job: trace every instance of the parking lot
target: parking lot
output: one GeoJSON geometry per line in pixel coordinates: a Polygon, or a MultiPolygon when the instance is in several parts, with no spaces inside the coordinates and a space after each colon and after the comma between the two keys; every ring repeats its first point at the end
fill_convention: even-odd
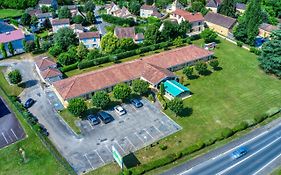
{"type": "Polygon", "coordinates": [[[142,99],[143,107],[137,108],[130,104],[123,104],[122,106],[127,112],[127,114],[120,116],[113,111],[115,110],[111,110],[105,111],[113,116],[114,120],[110,123],[106,124],[101,123],[97,125],[93,125],[87,120],[81,121],[81,130],[83,135],[85,139],[96,139],[96,145],[92,147],[90,151],[85,153],[82,157],[75,153],[72,158],[80,161],[80,165],[79,169],[83,169],[86,172],[99,167],[109,162],[113,161],[112,152],[112,145],[116,148],[123,157],[128,154],[144,147],[158,140],[176,132],[182,128],[160,111],[156,106],[145,99],[142,99]]]}

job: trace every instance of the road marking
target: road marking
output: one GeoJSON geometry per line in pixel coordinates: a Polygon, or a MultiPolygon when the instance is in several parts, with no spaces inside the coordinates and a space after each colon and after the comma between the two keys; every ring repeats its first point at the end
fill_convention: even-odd
{"type": "Polygon", "coordinates": [[[98,150],[94,150],[97,154],[100,159],[101,159],[104,164],[105,164],[105,162],[102,158],[97,151],[98,150]]]}
{"type": "Polygon", "coordinates": [[[117,141],[114,142],[121,148],[121,150],[125,153],[126,153],[122,147],[121,147],[117,141]]]}
{"type": "Polygon", "coordinates": [[[16,138],[18,141],[18,138],[14,132],[12,128],[10,129],[13,134],[16,138]]]}
{"type": "Polygon", "coordinates": [[[268,144],[264,147],[260,149],[254,153],[242,160],[238,162],[224,170],[219,172],[220,173],[215,174],[217,175],[220,175],[228,171],[234,167],[238,165],[246,160],[250,158],[258,153],[271,145],[280,139],[281,137],[278,137],[278,138],[268,144]]]}
{"type": "Polygon", "coordinates": [[[146,129],[143,129],[153,140],[154,138],[146,129]]]}
{"type": "MultiPolygon", "coordinates": [[[[237,146],[227,151],[222,153],[217,156],[212,158],[212,161],[213,160],[232,151],[238,148],[238,147],[242,147],[241,146],[246,144],[258,138],[258,137],[262,137],[260,136],[264,135],[270,131],[267,130],[262,133],[256,136],[251,139],[246,141],[247,142],[244,142],[237,146]]],[[[207,162],[211,160],[211,159],[210,159],[206,161],[196,165],[189,169],[179,174],[180,175],[182,175],[192,170],[192,168],[202,165],[202,164],[207,162]]]]}
{"type": "Polygon", "coordinates": [[[84,157],[86,158],[90,165],[93,170],[94,168],[91,162],[85,153],[84,157]]]}
{"type": "Polygon", "coordinates": [[[277,156],[265,165],[260,169],[253,174],[254,175],[256,175],[257,174],[269,165],[281,156],[281,154],[280,154],[277,156]]]}
{"type": "Polygon", "coordinates": [[[2,136],[3,136],[7,144],[8,144],[7,138],[5,136],[3,132],[2,131],[2,136]]]}
{"type": "Polygon", "coordinates": [[[155,125],[152,125],[163,137],[164,133],[159,130],[155,125]]]}
{"type": "Polygon", "coordinates": [[[134,148],[136,151],[136,147],[131,141],[128,137],[123,137],[127,139],[134,148]]]}
{"type": "Polygon", "coordinates": [[[91,123],[89,123],[91,122],[87,120],[91,128],[94,129],[91,123]]]}
{"type": "Polygon", "coordinates": [[[106,147],[111,154],[112,152],[108,147],[108,145],[106,145],[106,147]]]}
{"type": "Polygon", "coordinates": [[[137,133],[133,133],[144,143],[146,143],[141,139],[140,135],[139,137],[137,133]]]}

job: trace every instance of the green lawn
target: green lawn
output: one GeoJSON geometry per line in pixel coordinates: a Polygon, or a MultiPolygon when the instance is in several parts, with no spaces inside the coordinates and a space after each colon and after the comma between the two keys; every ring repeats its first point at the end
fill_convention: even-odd
{"type": "MultiPolygon", "coordinates": [[[[240,48],[233,44],[222,39],[219,48],[215,50],[215,56],[219,59],[222,70],[214,72],[207,76],[202,76],[197,79],[191,80],[186,80],[183,84],[189,84],[188,87],[193,93],[192,97],[184,100],[184,105],[189,109],[185,116],[179,117],[175,117],[169,110],[165,111],[175,121],[183,127],[181,131],[160,141],[160,145],[167,145],[169,149],[162,151],[158,146],[145,148],[135,153],[141,163],[146,163],[152,160],[158,159],[168,154],[177,152],[201,139],[208,138],[214,135],[218,129],[225,127],[232,127],[243,120],[251,122],[255,116],[262,114],[274,108],[281,107],[281,81],[274,77],[266,74],[258,68],[258,62],[255,55],[244,49],[240,48]]],[[[100,174],[101,172],[108,174],[116,174],[119,172],[112,173],[113,169],[118,169],[114,163],[105,167],[92,172],[91,174],[100,174]]],[[[175,73],[181,76],[182,71],[175,73]]],[[[195,43],[199,45],[201,41],[195,43]]]]}
{"type": "MultiPolygon", "coordinates": [[[[50,174],[55,175],[68,174],[64,167],[56,161],[56,160],[46,148],[35,133],[29,126],[26,122],[9,101],[1,89],[0,90],[0,96],[4,98],[8,103],[8,104],[15,113],[17,117],[22,125],[27,135],[25,139],[0,150],[0,155],[1,159],[0,160],[1,174],[12,174],[29,175],[50,174]],[[27,159],[28,159],[27,163],[23,163],[22,158],[18,151],[20,147],[25,150],[27,159]]],[[[0,85],[5,91],[9,95],[17,95],[23,90],[15,86],[10,87],[4,78],[2,73],[0,73],[0,85]]]]}
{"type": "Polygon", "coordinates": [[[3,88],[5,92],[9,92],[9,94],[13,96],[17,96],[21,93],[23,89],[15,85],[13,86],[9,85],[4,76],[3,73],[6,69],[6,67],[0,67],[0,86],[3,88]]]}
{"type": "Polygon", "coordinates": [[[59,113],[60,115],[64,120],[73,130],[75,132],[78,134],[80,134],[81,133],[80,128],[76,126],[75,121],[78,120],[79,120],[79,118],[70,113],[67,109],[65,109],[59,113]]]}
{"type": "Polygon", "coordinates": [[[23,10],[11,9],[0,9],[0,18],[7,18],[12,17],[10,18],[17,17],[18,17],[22,15],[23,14],[23,10]]]}

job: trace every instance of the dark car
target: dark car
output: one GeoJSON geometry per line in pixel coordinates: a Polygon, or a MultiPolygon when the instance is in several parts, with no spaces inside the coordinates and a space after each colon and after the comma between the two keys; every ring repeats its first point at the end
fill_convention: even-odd
{"type": "Polygon", "coordinates": [[[87,118],[92,124],[96,125],[100,123],[100,121],[98,117],[98,116],[91,114],[90,115],[89,114],[87,118]]]}
{"type": "Polygon", "coordinates": [[[132,99],[131,102],[136,108],[139,108],[143,106],[142,102],[140,100],[136,99],[132,99]]]}
{"type": "Polygon", "coordinates": [[[105,112],[101,111],[103,112],[100,112],[98,113],[100,118],[103,122],[104,123],[106,124],[112,121],[113,119],[113,117],[109,114],[105,112]]]}
{"type": "Polygon", "coordinates": [[[45,126],[39,123],[39,130],[41,133],[42,134],[46,136],[49,136],[49,133],[45,127],[45,126]]]}
{"type": "Polygon", "coordinates": [[[246,153],[247,155],[248,150],[247,152],[247,148],[243,147],[241,147],[239,148],[233,152],[232,152],[231,156],[233,159],[237,159],[245,155],[246,153]]]}
{"type": "Polygon", "coordinates": [[[31,98],[30,98],[25,102],[24,107],[26,108],[30,108],[35,102],[36,101],[31,98]]]}

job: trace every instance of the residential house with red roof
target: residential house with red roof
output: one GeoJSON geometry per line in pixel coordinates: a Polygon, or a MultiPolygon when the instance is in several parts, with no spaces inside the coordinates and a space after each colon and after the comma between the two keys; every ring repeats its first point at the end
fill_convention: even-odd
{"type": "Polygon", "coordinates": [[[162,16],[160,12],[159,14],[157,7],[153,5],[147,5],[145,4],[141,6],[140,11],[140,17],[145,18],[146,18],[153,16],[151,17],[161,18],[162,16]]]}
{"type": "MultiPolygon", "coordinates": [[[[8,43],[10,43],[11,42],[15,51],[15,54],[23,53],[24,51],[23,40],[25,39],[25,35],[20,28],[16,30],[10,31],[3,33],[0,34],[0,44],[2,44],[3,43],[7,52],[8,56],[11,54],[8,51],[8,43]]],[[[1,52],[0,54],[0,58],[2,58],[1,52]]]]}
{"type": "Polygon", "coordinates": [[[69,29],[70,25],[70,20],[66,18],[64,19],[55,19],[51,20],[52,29],[55,34],[59,29],[66,27],[68,27],[69,29]]]}
{"type": "Polygon", "coordinates": [[[78,37],[80,42],[84,44],[88,49],[99,48],[100,48],[100,46],[101,36],[99,32],[98,31],[96,32],[86,32],[78,33],[78,37]]]}
{"type": "Polygon", "coordinates": [[[173,72],[182,68],[187,65],[191,65],[200,60],[206,61],[213,58],[213,52],[206,50],[194,45],[190,45],[184,47],[178,48],[153,55],[145,57],[132,61],[118,64],[108,67],[75,76],[55,82],[53,85],[54,90],[58,97],[61,101],[64,106],[68,105],[68,100],[78,97],[84,97],[89,98],[94,93],[101,90],[111,91],[116,84],[122,83],[126,83],[130,84],[133,80],[138,79],[142,79],[148,82],[152,88],[157,88],[161,82],[168,80],[173,80],[178,78],[173,72]]]}
{"type": "Polygon", "coordinates": [[[38,5],[41,9],[43,6],[50,7],[54,8],[56,10],[58,8],[58,4],[57,0],[39,0],[38,5]]]}
{"type": "Polygon", "coordinates": [[[137,33],[136,35],[135,31],[135,27],[115,27],[114,31],[114,35],[118,38],[120,39],[123,38],[131,38],[133,39],[135,43],[142,43],[144,39],[144,37],[143,33],[137,33]]]}
{"type": "Polygon", "coordinates": [[[126,19],[130,18],[134,19],[135,22],[136,20],[136,16],[132,14],[131,13],[126,7],[123,7],[121,8],[113,2],[110,3],[112,4],[107,4],[105,7],[106,10],[108,15],[110,15],[122,18],[128,18],[126,19]]]}
{"type": "Polygon", "coordinates": [[[191,13],[182,9],[177,9],[170,14],[170,19],[175,20],[176,20],[178,24],[179,24],[184,21],[185,21],[189,22],[192,26],[191,31],[190,30],[189,35],[193,35],[200,34],[204,29],[204,18],[202,14],[200,13],[191,13]]]}
{"type": "Polygon", "coordinates": [[[278,28],[278,26],[276,26],[266,23],[262,23],[259,27],[259,36],[265,38],[269,38],[271,33],[273,30],[277,30],[278,28]]]}

